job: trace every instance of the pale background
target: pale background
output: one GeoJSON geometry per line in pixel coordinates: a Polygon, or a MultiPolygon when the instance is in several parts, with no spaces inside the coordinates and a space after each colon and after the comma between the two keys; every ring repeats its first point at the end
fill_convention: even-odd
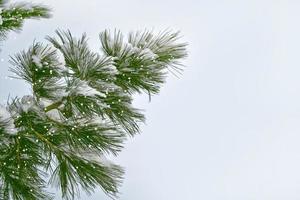
{"type": "MultiPolygon", "coordinates": [[[[182,77],[178,79],[171,76],[159,95],[149,104],[146,96],[138,97],[135,106],[146,109],[147,125],[142,127],[143,133],[128,142],[125,149],[115,161],[126,168],[126,173],[120,196],[120,200],[279,200],[300,200],[300,194],[300,30],[300,0],[226,0],[164,0],[129,0],[125,1],[107,0],[35,0],[50,5],[54,10],[52,19],[39,21],[27,21],[21,34],[10,34],[10,39],[3,44],[0,81],[1,101],[5,101],[8,95],[22,95],[30,92],[23,82],[4,79],[8,74],[8,54],[13,54],[29,46],[34,40],[43,41],[44,35],[53,35],[56,28],[69,29],[77,36],[86,31],[90,38],[90,44],[95,49],[99,49],[98,33],[106,28],[117,28],[125,32],[146,28],[158,30],[169,28],[182,31],[183,40],[188,42],[189,57],[183,62],[187,67],[182,77]]],[[[83,195],[81,199],[98,200],[109,200],[98,190],[91,198],[83,195]]]]}

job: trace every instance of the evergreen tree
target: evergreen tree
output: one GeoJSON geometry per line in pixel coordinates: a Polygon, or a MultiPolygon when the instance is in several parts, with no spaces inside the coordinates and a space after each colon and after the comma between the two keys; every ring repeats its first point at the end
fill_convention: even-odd
{"type": "MultiPolygon", "coordinates": [[[[141,111],[132,105],[132,95],[136,93],[145,93],[151,96],[158,93],[165,79],[168,72],[176,73],[181,71],[179,60],[186,56],[186,44],[178,42],[179,34],[166,31],[157,34],[147,31],[129,33],[126,39],[120,31],[111,31],[106,30],[99,35],[102,53],[91,51],[88,45],[86,34],[79,38],[74,37],[69,31],[56,31],[56,37],[47,37],[46,44],[38,42],[27,49],[11,57],[11,71],[16,77],[24,80],[32,87],[32,94],[12,99],[5,105],[0,106],[0,199],[27,200],[52,199],[53,195],[47,192],[47,176],[50,176],[50,183],[56,186],[61,190],[63,199],[73,199],[78,196],[80,188],[90,194],[99,186],[108,195],[114,198],[118,193],[118,187],[122,180],[123,169],[106,158],[107,154],[117,155],[126,139],[140,132],[140,124],[146,119],[141,111]]],[[[35,6],[30,16],[24,3],[14,8],[3,9],[1,14],[3,21],[0,29],[4,36],[8,30],[20,29],[23,18],[40,16],[47,17],[48,9],[35,6]],[[22,17],[20,21],[9,21],[6,16],[16,14],[16,8],[22,17]]]]}

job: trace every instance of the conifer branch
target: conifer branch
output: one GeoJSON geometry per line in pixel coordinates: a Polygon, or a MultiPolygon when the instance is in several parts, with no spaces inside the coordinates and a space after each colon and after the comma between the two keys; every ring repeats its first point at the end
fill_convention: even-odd
{"type": "Polygon", "coordinates": [[[90,51],[85,33],[81,38],[76,38],[68,31],[56,31],[57,37],[47,37],[48,44],[34,43],[29,49],[22,51],[11,58],[11,70],[17,78],[22,79],[31,85],[33,94],[14,99],[6,106],[0,107],[0,149],[2,153],[0,157],[0,197],[6,199],[31,199],[35,200],[52,199],[52,195],[44,191],[47,186],[44,180],[46,175],[50,175],[50,182],[61,190],[63,199],[74,200],[80,188],[89,193],[93,192],[96,187],[100,186],[105,193],[113,198],[117,198],[119,185],[122,181],[123,169],[105,158],[108,154],[117,155],[123,147],[123,143],[127,138],[140,132],[140,124],[144,122],[145,118],[141,110],[134,107],[132,94],[144,92],[150,96],[158,93],[170,69],[176,72],[181,69],[180,60],[186,56],[186,44],[178,42],[180,33],[172,33],[167,31],[156,34],[147,31],[132,33],[125,39],[119,30],[112,33],[106,30],[100,34],[101,53],[90,51]],[[30,174],[30,178],[25,178],[22,174],[30,174]],[[12,177],[12,169],[15,175],[12,177]]]}
{"type": "Polygon", "coordinates": [[[5,39],[9,31],[19,31],[22,27],[25,19],[34,19],[47,18],[51,17],[50,13],[50,9],[43,5],[21,2],[23,3],[16,3],[10,4],[5,0],[1,0],[0,3],[0,41],[5,39]]]}
{"type": "Polygon", "coordinates": [[[56,109],[63,104],[63,98],[62,100],[55,102],[50,105],[49,105],[46,107],[44,109],[45,112],[48,112],[54,109],[56,109]]]}

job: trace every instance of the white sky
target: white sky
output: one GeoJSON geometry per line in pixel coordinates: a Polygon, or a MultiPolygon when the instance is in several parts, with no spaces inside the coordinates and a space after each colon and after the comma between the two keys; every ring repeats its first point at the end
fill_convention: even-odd
{"type": "MultiPolygon", "coordinates": [[[[182,31],[183,39],[189,43],[189,57],[183,63],[188,66],[180,80],[171,76],[162,91],[149,105],[147,96],[139,97],[136,102],[137,107],[146,109],[147,125],[143,126],[143,133],[128,142],[125,148],[116,161],[127,169],[120,196],[121,200],[241,200],[296,200],[300,199],[300,84],[300,30],[299,26],[300,12],[300,1],[294,0],[229,0],[225,1],[219,0],[164,0],[129,0],[125,1],[79,0],[37,0],[33,2],[43,2],[53,7],[53,19],[27,22],[20,34],[11,34],[10,39],[3,44],[1,56],[4,60],[0,65],[0,101],[6,100],[8,95],[20,95],[28,93],[28,89],[23,82],[5,79],[8,73],[7,55],[15,53],[29,46],[34,39],[43,41],[44,35],[53,35],[55,28],[70,29],[76,36],[86,31],[90,38],[90,44],[94,49],[99,49],[98,33],[106,28],[117,28],[125,32],[146,28],[158,30],[169,28],[182,31]]],[[[108,200],[100,190],[90,197],[83,195],[81,199],[98,200],[108,200]]]]}

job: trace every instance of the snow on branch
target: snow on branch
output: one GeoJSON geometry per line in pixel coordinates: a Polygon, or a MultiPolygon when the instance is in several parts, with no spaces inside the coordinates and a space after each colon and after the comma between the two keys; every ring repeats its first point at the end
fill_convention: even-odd
{"type": "Polygon", "coordinates": [[[1,105],[0,106],[0,121],[1,121],[3,125],[4,123],[4,128],[6,132],[6,133],[10,134],[14,134],[13,135],[17,133],[17,130],[14,124],[14,121],[11,114],[7,109],[5,106],[1,105]]]}
{"type": "MultiPolygon", "coordinates": [[[[186,44],[178,41],[179,37],[178,33],[162,32],[156,35],[149,31],[130,33],[126,40],[119,30],[114,32],[105,31],[100,34],[101,53],[90,50],[86,34],[78,38],[74,37],[70,31],[56,31],[56,37],[46,37],[49,44],[35,43],[30,48],[15,55],[11,60],[11,70],[16,77],[24,80],[31,85],[32,94],[14,100],[7,108],[0,106],[0,127],[12,135],[15,134],[13,146],[15,158],[14,167],[24,163],[23,159],[28,159],[30,154],[32,170],[26,172],[32,174],[37,169],[52,169],[44,172],[51,174],[50,182],[55,182],[61,189],[63,199],[73,199],[79,185],[87,192],[92,192],[96,186],[100,186],[106,194],[116,198],[118,191],[118,187],[122,179],[123,169],[104,158],[106,154],[116,155],[123,147],[123,143],[127,138],[140,132],[140,124],[146,120],[142,110],[133,107],[133,94],[145,92],[149,95],[157,94],[165,80],[169,68],[179,70],[180,64],[180,59],[186,57],[186,44]],[[18,152],[23,152],[19,156],[18,152]]],[[[28,182],[34,193],[28,193],[28,199],[44,199],[46,198],[35,198],[31,195],[43,194],[40,188],[34,188],[33,182],[28,182]]],[[[40,175],[35,174],[35,179],[40,181],[40,175]]],[[[23,182],[14,185],[28,185],[23,182]]],[[[41,186],[45,187],[44,183],[40,182],[41,186]]],[[[8,170],[3,173],[11,174],[8,170]]],[[[1,171],[1,160],[0,156],[0,167],[1,171]]]]}

